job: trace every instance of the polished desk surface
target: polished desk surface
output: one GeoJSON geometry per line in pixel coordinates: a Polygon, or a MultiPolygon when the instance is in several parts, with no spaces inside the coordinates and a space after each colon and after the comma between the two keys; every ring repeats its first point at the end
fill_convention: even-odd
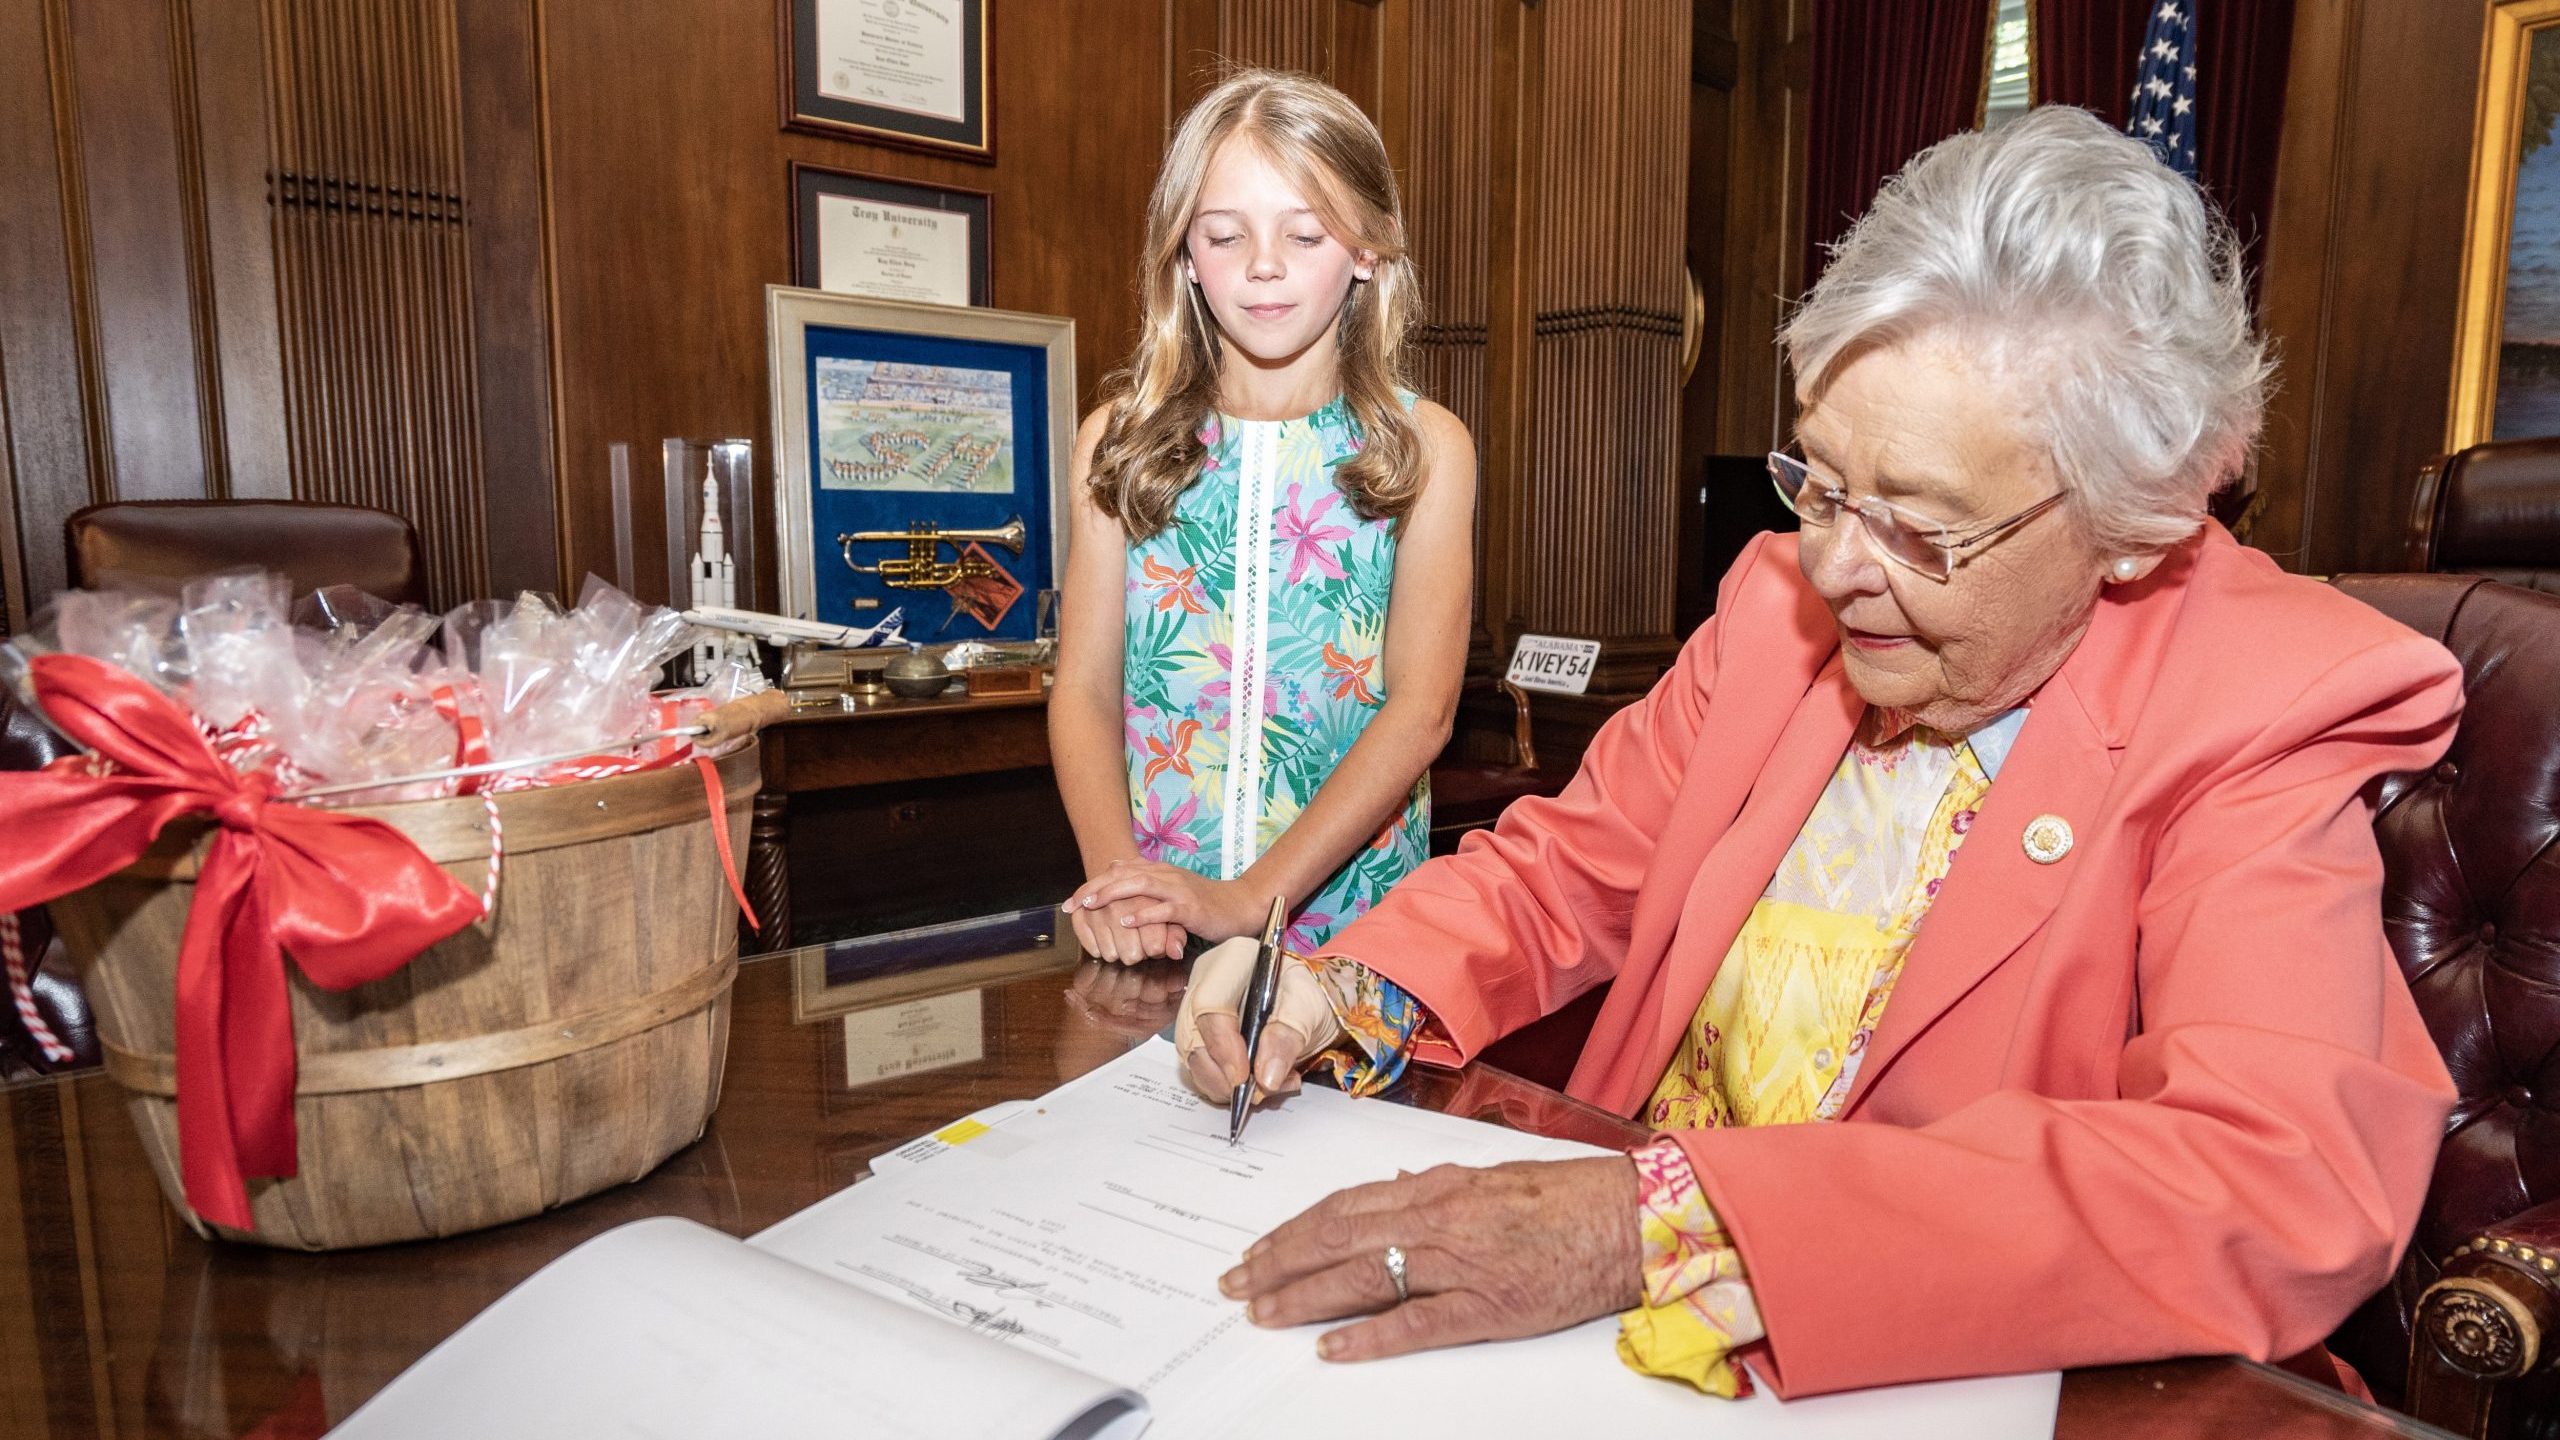
{"type": "MultiPolygon", "coordinates": [[[[747,961],[738,974],[724,1095],[707,1134],[644,1179],[524,1222],[446,1240],[316,1256],[202,1241],[162,1203],[113,1085],[97,1073],[0,1089],[8,1146],[0,1151],[0,1437],[301,1437],[319,1434],[519,1280],[580,1241],[630,1219],[675,1213],[741,1236],[765,1227],[863,1176],[872,1157],[963,1114],[1005,1100],[1032,1097],[1115,1056],[1170,1023],[1183,980],[1180,968],[1083,965],[1054,941],[1046,947],[848,983],[857,951],[807,950],[747,961]],[[879,1037],[889,1021],[932,1016],[941,1029],[915,1052],[949,1064],[858,1084],[853,1079],[898,1065],[879,1037]]],[[[2063,1386],[2058,1436],[2229,1437],[2233,1440],[2315,1440],[2443,1434],[2269,1369],[2221,1359],[2075,1371],[2063,1386]]],[[[1642,1132],[1627,1122],[1491,1068],[1417,1073],[1398,1099],[1605,1145],[1642,1132]]]]}

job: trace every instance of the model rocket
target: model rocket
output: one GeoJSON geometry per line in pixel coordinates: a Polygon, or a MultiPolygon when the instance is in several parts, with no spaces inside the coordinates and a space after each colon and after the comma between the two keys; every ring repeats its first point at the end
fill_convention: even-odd
{"type": "MultiPolygon", "coordinates": [[[[711,460],[707,456],[702,487],[702,518],[697,547],[691,562],[691,605],[733,610],[737,601],[735,563],[727,552],[725,531],[720,512],[718,488],[711,460]]],[[[697,684],[708,678],[714,665],[726,654],[736,653],[752,667],[756,662],[753,641],[740,634],[706,636],[693,646],[692,661],[697,684]]]]}

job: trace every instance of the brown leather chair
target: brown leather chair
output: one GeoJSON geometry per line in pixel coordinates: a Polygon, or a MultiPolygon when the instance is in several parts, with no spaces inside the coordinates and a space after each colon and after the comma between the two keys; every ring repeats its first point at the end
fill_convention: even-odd
{"type": "Polygon", "coordinates": [[[254,567],[286,574],[297,596],[331,585],[350,585],[395,604],[428,602],[416,531],[405,518],[362,506],[293,501],[151,501],[98,504],[75,512],[64,522],[71,584],[83,588],[116,588],[174,595],[187,580],[226,569],[254,567]]]}
{"type": "Polygon", "coordinates": [[[2477,574],[2538,590],[2560,592],[2560,436],[2485,443],[2431,461],[2420,473],[2406,550],[2406,569],[2477,574]]]}
{"type": "Polygon", "coordinates": [[[2337,587],[2447,645],[2463,664],[2467,705],[2447,757],[2431,771],[2395,777],[2382,787],[2376,827],[2386,867],[2383,922],[2459,1093],[2415,1238],[2391,1285],[2352,1318],[2332,1342],[2384,1400],[2461,1434],[2548,1434],[2560,1417],[2560,1386],[2549,1363],[2560,1344],[2560,1118],[2560,598],[2468,575],[2340,576],[2337,587]]]}

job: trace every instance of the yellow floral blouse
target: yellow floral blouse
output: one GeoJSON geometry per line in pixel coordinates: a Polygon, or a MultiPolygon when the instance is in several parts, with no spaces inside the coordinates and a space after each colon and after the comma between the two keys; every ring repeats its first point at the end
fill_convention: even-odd
{"type": "MultiPolygon", "coordinates": [[[[1658,1130],[1820,1122],[1838,1115],[1900,973],[1903,958],[2027,712],[2018,708],[1959,740],[1940,735],[1898,711],[1871,710],[1720,967],[1643,1118],[1658,1130]]],[[[1764,1335],[1744,1268],[1680,1146],[1665,1134],[1632,1152],[1639,1170],[1645,1304],[1621,1317],[1620,1356],[1630,1367],[1731,1398],[1749,1393],[1749,1377],[1730,1356],[1764,1335]]],[[[1339,1066],[1348,1081],[1399,1071],[1417,1021],[1378,1025],[1380,988],[1391,1003],[1401,995],[1350,961],[1319,961],[1350,1036],[1370,1063],[1339,1066]]]]}

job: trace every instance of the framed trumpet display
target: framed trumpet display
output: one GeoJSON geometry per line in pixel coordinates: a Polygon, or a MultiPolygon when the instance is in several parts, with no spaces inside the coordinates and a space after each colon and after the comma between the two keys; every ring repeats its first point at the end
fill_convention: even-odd
{"type": "Polygon", "coordinates": [[[863,298],[778,286],[766,289],[780,603],[794,617],[870,628],[897,614],[907,640],[1033,639],[1038,619],[1027,597],[1055,587],[1063,575],[1067,477],[1075,429],[1074,326],[1070,318],[863,298]]]}

